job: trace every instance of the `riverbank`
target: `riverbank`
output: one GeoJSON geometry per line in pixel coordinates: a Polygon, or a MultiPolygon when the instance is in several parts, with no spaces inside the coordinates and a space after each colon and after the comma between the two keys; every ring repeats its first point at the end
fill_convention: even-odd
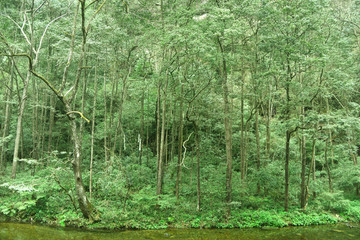
{"type": "Polygon", "coordinates": [[[238,228],[242,229],[247,228],[260,228],[266,230],[270,230],[290,226],[306,226],[344,223],[357,221],[353,217],[323,212],[322,213],[293,211],[289,212],[280,212],[273,210],[269,211],[261,210],[238,210],[233,212],[231,217],[227,218],[208,213],[191,214],[173,214],[168,217],[157,218],[153,216],[143,216],[143,218],[131,218],[128,216],[119,216],[116,220],[103,218],[102,221],[94,223],[84,219],[78,212],[68,212],[61,217],[45,216],[40,220],[30,216],[21,218],[21,216],[17,215],[11,217],[2,215],[0,217],[0,222],[10,222],[40,224],[49,226],[64,227],[72,227],[89,229],[93,230],[100,229],[112,230],[117,229],[140,229],[144,230],[173,228],[180,229],[192,228],[201,229],[229,229],[238,228]]]}
{"type": "Polygon", "coordinates": [[[191,184],[184,185],[183,194],[177,200],[172,191],[172,184],[165,185],[163,195],[156,195],[156,188],[142,183],[145,187],[127,189],[121,183],[118,172],[99,178],[102,182],[93,192],[91,201],[100,214],[101,222],[92,222],[84,218],[78,208],[72,184],[71,173],[61,170],[56,170],[59,178],[63,179],[60,185],[48,169],[40,170],[34,177],[27,174],[19,174],[18,179],[0,178],[0,203],[0,218],[4,221],[35,223],[63,227],[68,226],[91,229],[143,229],[190,228],[204,229],[261,228],[280,228],[288,226],[304,226],[330,224],[342,222],[360,222],[360,202],[357,195],[347,195],[340,191],[318,193],[316,197],[310,196],[309,204],[305,210],[299,209],[296,197],[291,198],[291,205],[288,212],[284,211],[281,195],[272,195],[263,193],[258,195],[249,195],[243,186],[239,185],[231,207],[231,215],[227,217],[228,206],[224,203],[222,192],[215,191],[219,188],[209,189],[203,192],[201,209],[197,212],[196,197],[191,184]]]}

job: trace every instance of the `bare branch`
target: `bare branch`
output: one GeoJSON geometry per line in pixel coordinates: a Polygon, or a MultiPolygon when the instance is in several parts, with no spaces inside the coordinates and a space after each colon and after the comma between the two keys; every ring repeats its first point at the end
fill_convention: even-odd
{"type": "Polygon", "coordinates": [[[84,113],[82,113],[78,111],[72,111],[65,113],[68,115],[76,113],[80,115],[81,117],[82,118],[88,122],[89,124],[90,122],[90,120],[86,118],[83,114],[84,113]]]}
{"type": "MultiPolygon", "coordinates": [[[[21,26],[14,20],[9,16],[7,14],[6,17],[8,18],[19,28],[26,41],[30,46],[31,44],[31,43],[29,39],[24,31],[24,29],[23,29],[26,22],[25,13],[24,15],[24,21],[22,26],[21,26]]],[[[35,53],[36,53],[35,49],[33,47],[32,51],[35,53]]]]}
{"type": "Polygon", "coordinates": [[[47,30],[50,25],[61,18],[67,15],[67,13],[66,13],[62,15],[57,17],[48,23],[45,28],[41,37],[37,51],[35,52],[35,56],[34,65],[36,65],[38,57],[42,44],[44,38],[47,30]]]}
{"type": "Polygon", "coordinates": [[[92,5],[93,4],[99,1],[100,0],[95,0],[92,2],[87,6],[84,8],[86,9],[92,5]]]}
{"type": "Polygon", "coordinates": [[[186,142],[188,142],[190,138],[193,133],[194,132],[191,132],[187,139],[187,140],[184,141],[183,144],[184,151],[182,160],[183,161],[179,164],[186,168],[188,169],[189,168],[185,166],[185,160],[187,148],[185,146],[186,142]]]}
{"type": "Polygon", "coordinates": [[[90,25],[90,24],[92,21],[102,8],[106,2],[108,0],[104,0],[104,1],[99,7],[96,11],[91,17],[88,22],[87,26],[86,27],[86,33],[88,33],[90,25]]]}
{"type": "Polygon", "coordinates": [[[75,39],[75,35],[76,25],[79,8],[80,2],[78,2],[75,13],[73,21],[73,27],[71,35],[71,39],[70,48],[68,56],[67,62],[64,69],[62,82],[60,87],[59,92],[60,92],[64,89],[66,82],[68,70],[70,66],[74,49],[75,39]]]}
{"type": "Polygon", "coordinates": [[[48,0],[45,0],[39,7],[34,10],[34,14],[35,13],[43,7],[46,2],[48,2],[48,0]]]}

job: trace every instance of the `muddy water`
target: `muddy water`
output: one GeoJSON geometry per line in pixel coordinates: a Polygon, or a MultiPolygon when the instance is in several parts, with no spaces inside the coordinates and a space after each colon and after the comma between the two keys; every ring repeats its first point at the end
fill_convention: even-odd
{"type": "Polygon", "coordinates": [[[352,228],[344,224],[303,227],[289,227],[285,228],[268,230],[256,229],[177,229],[155,230],[136,230],[114,231],[94,231],[69,228],[55,228],[51,227],[27,224],[11,223],[0,223],[0,240],[50,240],[65,240],[73,239],[90,240],[143,239],[217,239],[221,240],[225,239],[264,240],[325,240],[353,240],[360,239],[360,224],[352,224],[352,228]]]}

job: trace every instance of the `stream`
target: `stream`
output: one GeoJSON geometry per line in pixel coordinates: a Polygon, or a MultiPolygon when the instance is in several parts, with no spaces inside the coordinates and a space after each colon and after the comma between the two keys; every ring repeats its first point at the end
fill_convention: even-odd
{"type": "Polygon", "coordinates": [[[75,239],[88,240],[143,239],[224,239],[265,240],[263,239],[276,240],[350,240],[360,239],[360,224],[351,224],[351,227],[344,224],[301,227],[289,227],[278,229],[187,229],[175,229],[153,230],[122,230],[115,231],[97,230],[87,230],[75,228],[58,228],[38,225],[15,223],[0,223],[0,239],[3,240],[64,240],[75,239]]]}

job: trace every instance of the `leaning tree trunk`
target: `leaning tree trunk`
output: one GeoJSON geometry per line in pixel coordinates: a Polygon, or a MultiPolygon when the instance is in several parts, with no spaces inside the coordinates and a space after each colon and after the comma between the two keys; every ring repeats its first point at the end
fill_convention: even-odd
{"type": "Polygon", "coordinates": [[[72,165],[74,174],[76,195],[78,200],[79,206],[85,218],[87,218],[92,221],[100,219],[96,209],[92,205],[88,199],[86,193],[83,183],[82,175],[81,170],[81,142],[79,137],[80,135],[76,121],[77,120],[73,118],[74,112],[67,103],[65,106],[68,113],[72,113],[69,115],[71,130],[71,136],[73,144],[73,159],[71,163],[72,165]]]}

